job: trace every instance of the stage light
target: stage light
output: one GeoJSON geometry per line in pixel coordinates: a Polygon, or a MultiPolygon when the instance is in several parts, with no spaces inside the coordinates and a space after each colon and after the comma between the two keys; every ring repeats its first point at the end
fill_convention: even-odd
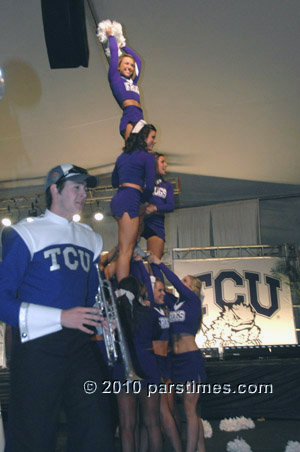
{"type": "Polygon", "coordinates": [[[95,220],[100,221],[102,221],[104,217],[103,213],[100,211],[99,211],[95,213],[94,216],[95,220]]]}
{"type": "Polygon", "coordinates": [[[73,221],[75,222],[79,222],[81,218],[79,214],[75,214],[73,217],[73,221]]]}
{"type": "Polygon", "coordinates": [[[12,224],[11,220],[7,217],[3,218],[1,222],[2,222],[2,225],[6,227],[11,225],[12,224]]]}
{"type": "Polygon", "coordinates": [[[1,222],[2,222],[2,225],[6,227],[10,226],[12,223],[10,216],[10,211],[11,213],[10,206],[9,204],[7,207],[7,217],[4,217],[1,222]]]}
{"type": "Polygon", "coordinates": [[[104,213],[102,208],[99,207],[99,201],[96,201],[96,211],[94,215],[95,220],[98,221],[102,221],[104,217],[104,213]]]}

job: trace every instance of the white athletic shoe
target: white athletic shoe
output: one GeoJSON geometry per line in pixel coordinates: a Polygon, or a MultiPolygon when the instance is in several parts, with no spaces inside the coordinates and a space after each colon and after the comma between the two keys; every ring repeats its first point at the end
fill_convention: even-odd
{"type": "Polygon", "coordinates": [[[138,255],[144,259],[147,259],[149,257],[150,253],[144,251],[137,245],[136,245],[133,252],[134,253],[138,255]]]}

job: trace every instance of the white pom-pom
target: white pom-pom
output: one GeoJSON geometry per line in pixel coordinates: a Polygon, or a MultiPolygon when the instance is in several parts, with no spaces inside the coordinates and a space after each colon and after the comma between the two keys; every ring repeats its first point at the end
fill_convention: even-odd
{"type": "Polygon", "coordinates": [[[113,33],[115,37],[118,47],[119,48],[121,48],[125,46],[126,45],[126,41],[124,36],[123,35],[122,25],[119,23],[115,21],[112,22],[112,27],[113,33]]]}
{"type": "Polygon", "coordinates": [[[237,431],[251,429],[255,428],[255,425],[251,418],[246,418],[242,416],[243,417],[228,418],[221,420],[219,426],[220,430],[231,432],[229,431],[237,431]]]}
{"type": "Polygon", "coordinates": [[[229,441],[227,444],[227,452],[252,452],[252,451],[248,443],[242,438],[237,438],[232,441],[229,441]]]}
{"type": "Polygon", "coordinates": [[[100,42],[103,43],[107,41],[108,40],[107,38],[106,29],[108,28],[112,28],[112,22],[109,20],[104,20],[99,23],[97,29],[97,37],[98,37],[100,42]]]}
{"type": "Polygon", "coordinates": [[[122,26],[119,22],[115,21],[112,22],[112,27],[114,35],[117,36],[123,36],[123,33],[122,26]]]}
{"type": "Polygon", "coordinates": [[[121,56],[123,52],[119,49],[126,45],[126,41],[124,36],[123,35],[122,25],[119,23],[115,21],[108,20],[104,20],[99,23],[97,29],[97,36],[100,42],[105,46],[105,53],[108,58],[110,58],[110,51],[109,47],[106,47],[105,45],[108,41],[108,37],[106,33],[106,28],[111,28],[112,32],[112,34],[111,35],[115,37],[117,43],[118,49],[118,55],[121,56]]]}
{"type": "Polygon", "coordinates": [[[204,432],[204,437],[207,438],[211,438],[213,434],[213,432],[211,424],[206,420],[201,419],[202,421],[204,432]]]}
{"type": "Polygon", "coordinates": [[[296,441],[288,441],[284,452],[300,452],[300,442],[296,441]]]}

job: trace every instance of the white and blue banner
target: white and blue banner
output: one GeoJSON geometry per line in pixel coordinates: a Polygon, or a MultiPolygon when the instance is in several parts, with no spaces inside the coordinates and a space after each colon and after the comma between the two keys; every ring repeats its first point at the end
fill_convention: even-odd
{"type": "Polygon", "coordinates": [[[185,260],[174,260],[174,271],[180,278],[188,274],[196,276],[202,281],[203,313],[203,321],[201,331],[197,336],[196,340],[199,347],[204,347],[268,345],[297,344],[290,285],[287,277],[276,272],[280,265],[286,261],[282,258],[264,257],[256,257],[252,258],[232,258],[185,260]]]}

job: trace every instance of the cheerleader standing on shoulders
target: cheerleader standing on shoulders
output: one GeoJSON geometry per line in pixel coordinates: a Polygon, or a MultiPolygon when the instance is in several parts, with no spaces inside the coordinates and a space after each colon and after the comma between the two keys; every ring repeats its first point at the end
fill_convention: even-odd
{"type": "Polygon", "coordinates": [[[166,175],[166,170],[168,165],[163,154],[159,153],[155,153],[156,167],[155,185],[153,193],[145,210],[144,223],[144,228],[141,236],[147,240],[147,250],[161,259],[164,250],[165,236],[165,213],[169,213],[173,211],[175,206],[174,197],[174,192],[172,184],[164,179],[166,175]]]}
{"type": "MultiPolygon", "coordinates": [[[[201,383],[205,382],[206,376],[204,361],[200,350],[195,341],[195,337],[201,325],[202,311],[200,295],[201,283],[195,276],[187,275],[181,280],[170,270],[156,256],[152,255],[147,260],[152,264],[156,264],[170,282],[175,288],[179,294],[179,298],[172,304],[169,316],[170,326],[170,332],[173,346],[172,363],[172,383],[184,383],[194,381],[197,383],[201,383]]],[[[197,405],[199,394],[185,391],[184,394],[184,407],[187,423],[187,439],[186,452],[195,452],[198,442],[198,451],[205,452],[203,428],[202,422],[198,422],[197,405]]]]}
{"type": "Polygon", "coordinates": [[[112,186],[118,189],[111,202],[111,211],[118,223],[118,246],[119,252],[116,266],[117,280],[119,281],[129,275],[130,261],[137,238],[139,227],[139,213],[141,201],[147,201],[151,196],[153,191],[155,175],[155,159],[153,154],[148,153],[154,148],[156,137],[156,131],[155,126],[141,122],[137,123],[132,132],[123,149],[123,153],[118,157],[112,175],[112,186]]]}
{"type": "Polygon", "coordinates": [[[114,27],[109,27],[105,30],[108,38],[110,53],[110,62],[108,74],[108,78],[111,90],[118,104],[123,111],[123,114],[120,123],[120,134],[126,141],[130,134],[134,126],[138,121],[143,119],[143,113],[140,102],[140,93],[137,84],[139,79],[141,68],[141,60],[137,54],[132,49],[126,45],[122,45],[121,49],[123,54],[119,57],[119,51],[117,42],[114,36],[114,27]]]}

